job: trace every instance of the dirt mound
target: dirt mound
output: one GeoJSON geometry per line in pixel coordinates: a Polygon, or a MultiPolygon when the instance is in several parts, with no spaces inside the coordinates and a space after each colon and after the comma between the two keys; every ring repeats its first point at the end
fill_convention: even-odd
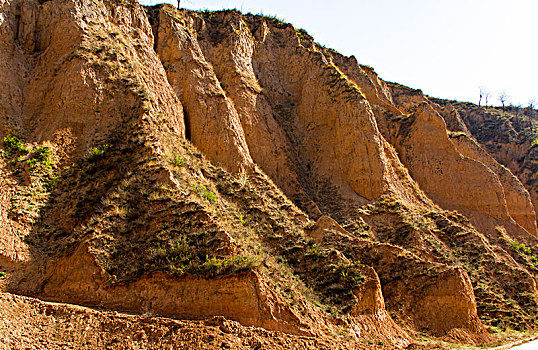
{"type": "Polygon", "coordinates": [[[131,315],[105,311],[66,304],[49,303],[30,298],[0,292],[1,335],[3,340],[0,349],[22,349],[28,347],[41,347],[49,349],[100,349],[110,347],[121,349],[157,349],[180,348],[217,349],[251,349],[255,348],[274,349],[367,349],[375,346],[344,339],[340,340],[288,335],[287,333],[273,332],[258,328],[247,327],[219,316],[202,321],[182,321],[147,315],[131,315]]]}

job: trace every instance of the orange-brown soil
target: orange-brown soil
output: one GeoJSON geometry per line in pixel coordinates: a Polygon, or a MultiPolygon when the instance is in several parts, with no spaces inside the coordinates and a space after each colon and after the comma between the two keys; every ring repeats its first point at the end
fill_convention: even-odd
{"type": "Polygon", "coordinates": [[[535,328],[538,311],[538,246],[533,176],[518,180],[518,168],[501,166],[499,157],[472,137],[474,119],[460,114],[462,109],[398,84],[384,82],[373,69],[318,44],[306,33],[276,19],[234,11],[194,12],[163,5],[144,8],[135,1],[96,0],[0,0],[0,136],[2,140],[0,163],[0,266],[2,327],[8,347],[77,348],[322,348],[421,348],[414,340],[423,335],[457,343],[484,344],[491,340],[487,326],[525,330],[535,328]]]}

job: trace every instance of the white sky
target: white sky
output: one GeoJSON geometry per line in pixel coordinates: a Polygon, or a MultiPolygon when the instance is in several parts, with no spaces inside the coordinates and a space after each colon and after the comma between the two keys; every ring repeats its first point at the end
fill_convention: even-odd
{"type": "MultiPolygon", "coordinates": [[[[538,0],[362,0],[350,1],[336,0],[330,1],[310,0],[182,0],[182,8],[218,10],[231,7],[246,12],[274,15],[298,28],[304,28],[317,42],[347,55],[355,55],[360,63],[372,66],[382,79],[421,89],[428,95],[442,98],[478,102],[480,85],[490,91],[497,105],[497,95],[504,90],[511,97],[509,102],[526,106],[531,98],[538,102],[538,0]]],[[[144,5],[155,5],[162,0],[139,0],[144,5]]],[[[177,5],[175,0],[165,1],[177,5]]]]}

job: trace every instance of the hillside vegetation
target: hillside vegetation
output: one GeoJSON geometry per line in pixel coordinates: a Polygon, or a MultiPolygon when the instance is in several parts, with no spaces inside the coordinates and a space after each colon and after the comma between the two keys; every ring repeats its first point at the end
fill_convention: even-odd
{"type": "Polygon", "coordinates": [[[421,91],[381,80],[372,68],[318,44],[305,32],[277,19],[230,10],[193,12],[166,5],[144,7],[132,0],[4,0],[0,6],[0,83],[0,151],[0,298],[8,347],[23,347],[34,342],[44,347],[101,348],[115,342],[125,348],[162,348],[175,343],[188,348],[305,349],[425,348],[438,346],[423,339],[474,345],[494,344],[507,330],[534,331],[538,321],[538,252],[533,128],[512,112],[426,97],[421,91]],[[40,329],[59,335],[44,338],[40,329]],[[129,339],[117,331],[128,327],[129,339]]]}

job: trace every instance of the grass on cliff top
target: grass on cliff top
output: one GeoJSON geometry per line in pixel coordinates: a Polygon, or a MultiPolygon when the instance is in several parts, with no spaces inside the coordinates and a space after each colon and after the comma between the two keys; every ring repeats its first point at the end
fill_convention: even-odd
{"type": "Polygon", "coordinates": [[[518,144],[526,142],[531,143],[538,138],[538,111],[534,109],[513,106],[501,107],[491,107],[479,106],[473,103],[467,102],[449,101],[432,98],[433,101],[442,105],[450,103],[459,111],[469,129],[479,142],[489,142],[514,143],[518,144]],[[472,116],[477,116],[480,118],[472,118],[472,116]]]}

